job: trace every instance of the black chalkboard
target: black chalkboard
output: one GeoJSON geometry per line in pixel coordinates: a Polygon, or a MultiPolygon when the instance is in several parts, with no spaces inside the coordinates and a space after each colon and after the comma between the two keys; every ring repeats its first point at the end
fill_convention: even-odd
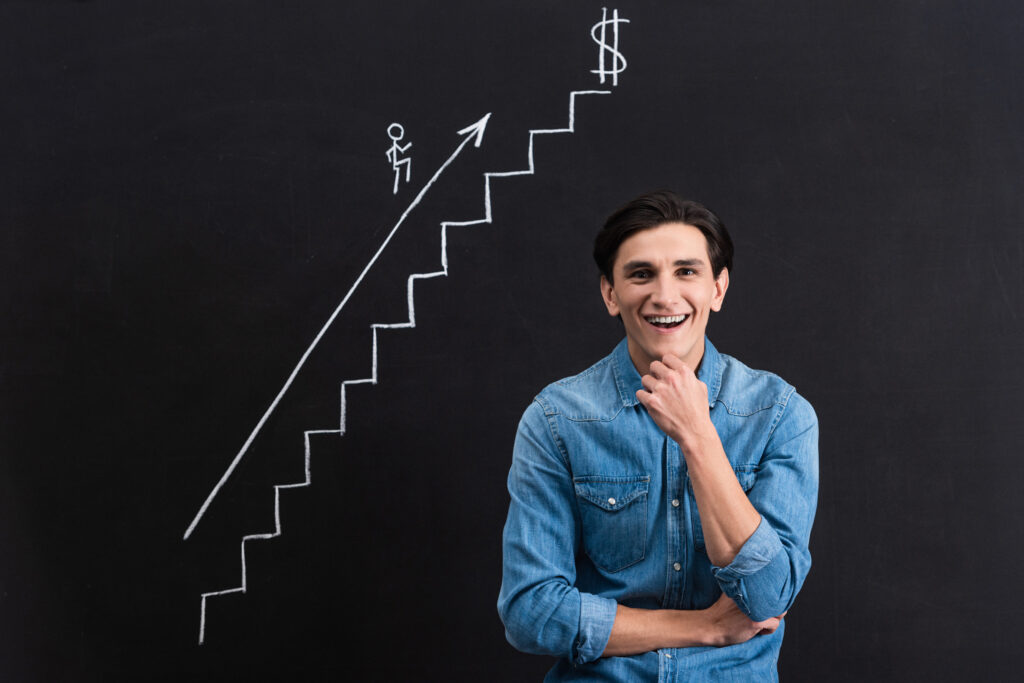
{"type": "Polygon", "coordinates": [[[589,247],[606,214],[639,192],[665,187],[706,203],[724,218],[738,247],[729,297],[708,331],[719,350],[786,377],[814,404],[821,422],[821,498],[811,546],[815,565],[788,622],[779,673],[790,681],[1009,680],[1013,662],[1024,505],[1020,496],[1024,327],[1024,96],[1020,81],[1024,8],[1009,2],[587,2],[139,2],[49,0],[0,3],[0,677],[4,680],[539,680],[551,661],[518,653],[505,642],[496,611],[506,476],[517,419],[537,390],[602,358],[623,334],[601,305],[589,247]],[[605,25],[604,75],[592,28],[615,11],[629,22],[605,25]],[[487,116],[485,130],[462,131],[487,116]]]}

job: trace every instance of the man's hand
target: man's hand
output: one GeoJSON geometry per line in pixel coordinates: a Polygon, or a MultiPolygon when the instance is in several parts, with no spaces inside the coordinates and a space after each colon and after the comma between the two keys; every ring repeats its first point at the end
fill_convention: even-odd
{"type": "Polygon", "coordinates": [[[701,646],[719,647],[745,642],[757,635],[775,632],[784,614],[758,623],[751,621],[730,598],[723,594],[710,608],[698,610],[652,609],[631,608],[618,604],[610,636],[602,656],[625,656],[639,654],[663,648],[679,648],[701,646]]]}
{"type": "Polygon", "coordinates": [[[683,361],[674,355],[668,354],[662,360],[651,363],[649,373],[641,378],[644,389],[636,392],[637,399],[646,407],[650,415],[661,429],[683,447],[716,434],[710,419],[707,387],[683,361]]]}
{"type": "Polygon", "coordinates": [[[757,635],[774,633],[786,613],[760,622],[754,622],[747,615],[740,611],[735,602],[724,593],[712,606],[704,610],[709,626],[709,644],[719,647],[746,642],[757,635]]]}
{"type": "Polygon", "coordinates": [[[761,516],[753,507],[740,485],[710,417],[707,387],[682,360],[668,353],[662,360],[651,362],[649,373],[641,378],[645,390],[637,390],[636,395],[658,426],[679,445],[687,464],[687,475],[690,479],[698,508],[708,557],[715,566],[725,567],[732,561],[760,524],[761,516]]]}

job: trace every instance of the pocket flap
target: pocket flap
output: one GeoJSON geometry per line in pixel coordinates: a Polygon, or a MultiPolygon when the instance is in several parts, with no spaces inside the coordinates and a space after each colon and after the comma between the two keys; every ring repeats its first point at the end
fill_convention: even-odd
{"type": "Polygon", "coordinates": [[[573,478],[576,495],[607,511],[616,511],[621,509],[637,498],[644,495],[648,492],[650,477],[645,475],[623,476],[606,476],[594,475],[573,478]]]}

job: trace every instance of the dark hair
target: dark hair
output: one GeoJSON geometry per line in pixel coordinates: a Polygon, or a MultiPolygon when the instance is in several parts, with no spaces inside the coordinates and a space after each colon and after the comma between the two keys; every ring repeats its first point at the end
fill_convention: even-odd
{"type": "Polygon", "coordinates": [[[624,205],[609,216],[595,240],[593,256],[601,272],[609,282],[613,281],[613,265],[619,246],[629,237],[637,232],[657,227],[666,223],[683,223],[698,228],[705,237],[713,274],[716,279],[725,267],[732,273],[733,244],[724,224],[714,213],[696,201],[684,200],[671,191],[663,190],[642,195],[624,205]]]}

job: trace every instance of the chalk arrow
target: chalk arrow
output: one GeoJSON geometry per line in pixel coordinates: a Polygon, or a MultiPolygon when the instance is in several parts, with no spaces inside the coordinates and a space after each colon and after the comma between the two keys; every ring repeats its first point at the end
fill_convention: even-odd
{"type": "MultiPolygon", "coordinates": [[[[612,91],[571,91],[569,96],[568,127],[556,129],[533,129],[529,130],[528,167],[521,170],[484,173],[484,218],[465,221],[442,221],[440,234],[441,250],[440,258],[441,270],[408,275],[407,282],[408,321],[371,324],[372,337],[371,376],[340,382],[340,422],[337,429],[305,430],[304,435],[305,475],[303,481],[274,485],[274,528],[272,532],[245,535],[240,543],[241,582],[237,586],[201,593],[199,644],[204,644],[207,603],[210,599],[236,593],[246,594],[247,588],[246,544],[276,538],[283,534],[280,513],[280,491],[307,487],[311,485],[311,454],[310,436],[330,434],[341,436],[346,433],[346,391],[349,386],[378,383],[378,331],[383,330],[408,329],[416,327],[414,286],[417,281],[448,275],[447,230],[453,227],[465,227],[492,223],[490,188],[492,179],[535,174],[533,150],[535,135],[575,133],[575,104],[577,96],[590,95],[609,95],[612,91]]],[[[449,160],[435,174],[434,181],[471,139],[479,147],[490,113],[477,122],[458,132],[466,137],[449,160]]]]}
{"type": "Polygon", "coordinates": [[[184,541],[188,539],[202,518],[211,503],[232,474],[291,385],[315,348],[330,327],[412,210],[420,203],[428,191],[472,139],[476,148],[480,146],[491,112],[457,133],[466,136],[455,150],[437,170],[408,206],[356,280],[304,353],[280,390],[222,476],[206,499],[184,535],[184,541]]]}
{"type": "Polygon", "coordinates": [[[491,113],[489,113],[475,123],[459,131],[458,134],[463,135],[476,133],[476,138],[474,144],[475,147],[479,148],[482,141],[485,129],[491,113]]]}

